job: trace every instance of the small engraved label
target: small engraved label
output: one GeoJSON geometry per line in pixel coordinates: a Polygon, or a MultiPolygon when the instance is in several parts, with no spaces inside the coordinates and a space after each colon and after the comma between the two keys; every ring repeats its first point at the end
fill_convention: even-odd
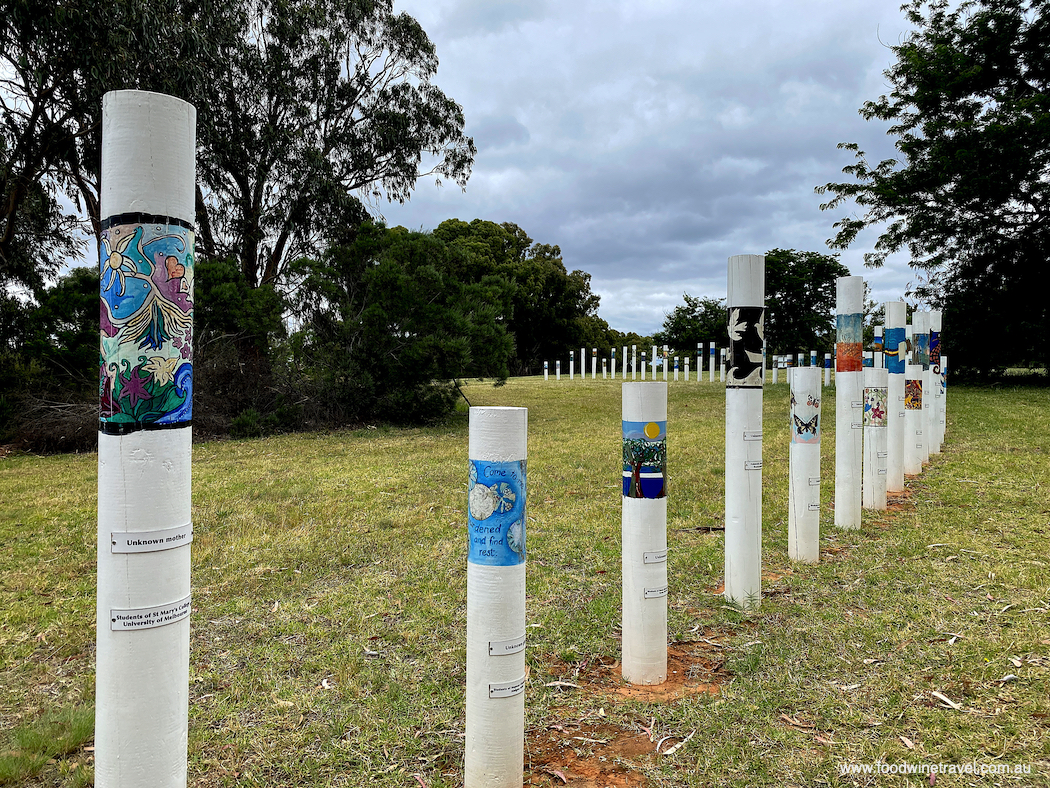
{"type": "Polygon", "coordinates": [[[643,564],[653,564],[666,563],[667,559],[667,550],[665,549],[660,551],[646,552],[643,553],[643,564]]]}
{"type": "Polygon", "coordinates": [[[820,477],[809,477],[808,482],[809,486],[820,486],[820,477]]]}
{"type": "Polygon", "coordinates": [[[648,588],[644,589],[644,598],[646,599],[666,597],[668,593],[668,587],[666,586],[660,588],[648,588]]]}
{"type": "Polygon", "coordinates": [[[920,436],[923,434],[922,430],[916,430],[915,433],[916,436],[920,436]]]}
{"type": "Polygon", "coordinates": [[[761,441],[763,436],[762,431],[744,431],[743,436],[743,441],[761,441]]]}
{"type": "Polygon", "coordinates": [[[524,634],[518,638],[504,641],[489,641],[489,654],[493,656],[509,655],[521,652],[525,647],[526,641],[526,637],[524,634]]]}
{"type": "Polygon", "coordinates": [[[905,412],[901,411],[903,412],[899,412],[899,418],[905,418],[905,412]]]}
{"type": "Polygon", "coordinates": [[[861,429],[863,428],[863,424],[861,423],[852,423],[851,426],[852,429],[861,429]]]}
{"type": "Polygon", "coordinates": [[[525,687],[526,677],[522,676],[521,678],[508,682],[492,683],[489,684],[489,698],[500,698],[511,697],[522,693],[525,687]]]}
{"type": "Polygon", "coordinates": [[[863,402],[859,401],[852,401],[851,403],[851,407],[855,409],[859,409],[863,407],[863,402]]]}
{"type": "Polygon", "coordinates": [[[877,475],[887,475],[887,469],[883,468],[879,468],[877,472],[877,475]]]}
{"type": "Polygon", "coordinates": [[[169,604],[152,607],[131,609],[110,609],[111,631],[123,631],[155,628],[180,621],[188,617],[191,611],[191,596],[187,595],[184,599],[169,604]]]}
{"type": "Polygon", "coordinates": [[[888,457],[888,453],[886,452],[877,452],[877,458],[882,459],[884,459],[888,457]]]}
{"type": "Polygon", "coordinates": [[[820,507],[819,503],[808,503],[808,511],[816,512],[819,511],[820,507]]]}
{"type": "Polygon", "coordinates": [[[898,401],[903,402],[905,401],[905,396],[901,395],[899,396],[898,397],[898,401]]]}
{"type": "Polygon", "coordinates": [[[746,460],[744,464],[745,470],[762,470],[762,460],[746,460]]]}
{"type": "Polygon", "coordinates": [[[111,552],[115,554],[150,552],[162,551],[183,546],[192,542],[193,534],[192,522],[184,525],[166,529],[152,531],[130,532],[111,532],[111,552]]]}

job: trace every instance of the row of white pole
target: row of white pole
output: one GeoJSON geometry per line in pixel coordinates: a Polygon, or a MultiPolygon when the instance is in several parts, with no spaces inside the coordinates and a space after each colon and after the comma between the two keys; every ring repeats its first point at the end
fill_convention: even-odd
{"type": "MultiPolygon", "coordinates": [[[[104,97],[101,208],[104,244],[100,253],[103,373],[100,411],[95,782],[103,788],[185,788],[187,773],[191,521],[190,516],[192,333],[195,110],[179,99],[137,91],[117,91],[104,97]],[[166,319],[143,353],[143,321],[159,314],[166,319]]],[[[527,412],[525,407],[470,408],[468,509],[465,786],[519,786],[524,765],[525,595],[527,500],[527,412]]],[[[903,472],[916,472],[943,438],[943,409],[923,404],[921,391],[934,389],[929,355],[939,360],[939,316],[916,313],[913,358],[901,382],[903,305],[887,304],[887,367],[861,371],[859,328],[863,282],[858,276],[838,280],[836,526],[859,528],[861,506],[885,507],[885,490],[899,484],[894,452],[904,451],[903,472]],[[902,413],[903,439],[886,429],[885,411],[902,413]]],[[[667,352],[664,348],[664,381],[623,383],[622,598],[622,675],[633,684],[661,684],[667,677],[667,550],[666,527],[667,352]]],[[[744,607],[757,607],[761,598],[762,486],[762,405],[764,380],[764,256],[742,255],[729,258],[727,296],[730,344],[719,373],[726,383],[725,484],[725,599],[744,607]]],[[[814,562],[819,556],[820,370],[812,365],[790,373],[792,432],[789,501],[789,557],[814,562]]],[[[597,350],[592,351],[591,376],[597,376],[597,350]]],[[[713,381],[715,348],[711,345],[709,375],[713,381]]]]}

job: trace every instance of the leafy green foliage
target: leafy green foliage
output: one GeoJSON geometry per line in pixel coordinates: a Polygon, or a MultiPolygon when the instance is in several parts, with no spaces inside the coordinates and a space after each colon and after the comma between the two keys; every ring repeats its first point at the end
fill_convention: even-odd
{"type": "Polygon", "coordinates": [[[667,344],[673,353],[692,355],[696,350],[698,343],[702,343],[705,356],[709,342],[716,342],[718,347],[726,347],[728,343],[728,334],[725,299],[697,297],[683,294],[685,304],[676,306],[665,318],[662,329],[653,335],[653,341],[660,345],[667,344]]]}
{"type": "Polygon", "coordinates": [[[849,275],[849,270],[838,261],[837,256],[791,250],[773,249],[765,254],[765,284],[766,300],[765,335],[769,354],[778,354],[815,350],[822,353],[831,351],[835,339],[836,278],[849,275]]]}
{"type": "Polygon", "coordinates": [[[1050,240],[1050,60],[1046,44],[1050,31],[1050,6],[1038,0],[976,0],[955,5],[944,0],[914,0],[903,9],[916,31],[892,49],[897,60],[885,73],[891,87],[889,94],[865,103],[860,110],[865,119],[887,121],[901,157],[872,164],[854,142],[838,146],[854,153],[857,161],[843,170],[853,181],[825,184],[816,191],[834,195],[822,208],[833,209],[852,199],[866,213],[841,219],[831,247],[848,248],[863,228],[885,225],[873,251],[865,255],[869,265],[880,266],[891,253],[908,250],[914,266],[931,271],[931,283],[917,294],[945,308],[945,329],[954,365],[979,366],[987,362],[974,345],[951,340],[952,331],[969,340],[978,321],[995,320],[1000,337],[999,356],[1008,363],[1050,358],[1050,328],[1045,267],[1050,240]],[[979,297],[985,291],[994,295],[986,301],[979,297]]]}

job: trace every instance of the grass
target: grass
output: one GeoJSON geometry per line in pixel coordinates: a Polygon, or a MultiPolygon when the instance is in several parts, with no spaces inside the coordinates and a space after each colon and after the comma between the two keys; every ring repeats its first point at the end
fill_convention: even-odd
{"type": "MultiPolygon", "coordinates": [[[[608,719],[628,727],[651,717],[665,734],[698,732],[674,757],[637,765],[653,786],[919,784],[902,777],[839,775],[840,762],[1029,764],[1033,774],[1000,784],[1050,785],[1050,532],[1050,390],[951,388],[946,449],[910,487],[909,505],[897,512],[866,512],[861,531],[837,531],[833,524],[833,418],[823,435],[821,564],[794,566],[786,559],[787,463],[787,387],[766,386],[764,437],[764,567],[771,575],[760,610],[744,615],[710,592],[722,579],[722,536],[696,527],[720,524],[723,505],[724,390],[718,384],[671,384],[669,414],[669,635],[687,641],[706,631],[727,632],[729,680],[718,697],[696,697],[666,705],[603,701],[608,719]],[[949,708],[933,692],[961,706],[949,708]]],[[[439,428],[287,436],[195,446],[189,781],[191,786],[274,786],[406,785],[451,786],[462,784],[465,581],[466,414],[439,428]]],[[[96,457],[78,456],[0,458],[0,713],[0,783],[25,787],[89,784],[93,661],[96,457]],[[67,724],[69,735],[43,733],[67,724]]],[[[516,379],[499,389],[476,383],[464,389],[474,405],[514,404],[530,407],[529,455],[527,727],[546,724],[552,714],[593,713],[594,698],[547,689],[557,662],[619,656],[619,382],[516,379]]],[[[976,778],[941,775],[936,785],[992,784],[976,778]]],[[[829,388],[824,413],[835,413],[829,388]]]]}

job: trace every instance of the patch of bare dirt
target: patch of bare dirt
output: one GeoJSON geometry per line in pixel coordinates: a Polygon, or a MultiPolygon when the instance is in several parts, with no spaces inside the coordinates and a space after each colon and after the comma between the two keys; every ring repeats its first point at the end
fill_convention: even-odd
{"type": "MultiPolygon", "coordinates": [[[[526,736],[526,786],[568,785],[577,788],[641,788],[649,783],[632,762],[640,762],[655,754],[657,744],[645,730],[630,730],[611,723],[561,720],[542,728],[529,731],[526,736]]],[[[662,746],[664,751],[673,745],[663,741],[662,746]]]]}

